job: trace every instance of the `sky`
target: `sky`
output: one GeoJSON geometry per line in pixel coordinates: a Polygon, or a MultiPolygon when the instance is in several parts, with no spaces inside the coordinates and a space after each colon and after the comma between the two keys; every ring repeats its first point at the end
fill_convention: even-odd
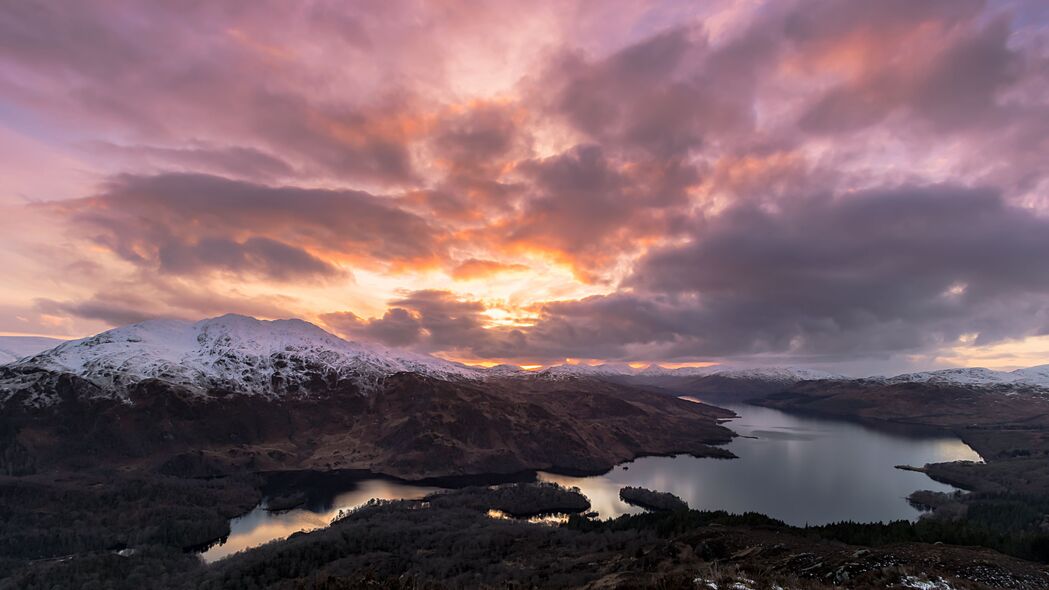
{"type": "Polygon", "coordinates": [[[81,337],[118,325],[159,317],[197,319],[233,312],[264,318],[301,317],[343,336],[480,364],[544,365],[565,362],[797,365],[858,374],[963,366],[1010,368],[1049,363],[1049,4],[1034,1],[860,0],[538,0],[524,3],[447,0],[155,2],[117,0],[25,1],[0,5],[0,334],[81,337]]]}

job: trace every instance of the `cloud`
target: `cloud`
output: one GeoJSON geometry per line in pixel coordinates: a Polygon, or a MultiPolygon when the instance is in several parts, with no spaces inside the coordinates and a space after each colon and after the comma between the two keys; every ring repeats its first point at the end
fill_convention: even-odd
{"type": "Polygon", "coordinates": [[[73,6],[22,2],[0,12],[0,118],[6,145],[34,147],[36,166],[6,195],[0,258],[11,279],[0,288],[0,306],[54,318],[114,323],[155,314],[183,317],[224,311],[315,316],[354,305],[378,317],[364,318],[348,311],[323,316],[344,334],[468,358],[547,360],[578,357],[654,360],[777,355],[797,359],[894,355],[1044,332],[1047,285],[1040,260],[1049,201],[1046,12],[1012,1],[928,0],[665,3],[660,1],[492,3],[353,2],[148,4],[84,0],[73,6]],[[24,199],[82,196],[18,208],[24,199]]]}
{"type": "Polygon", "coordinates": [[[558,62],[542,84],[553,87],[553,103],[549,107],[595,142],[662,158],[679,158],[700,147],[708,137],[744,131],[752,126],[752,117],[744,97],[704,79],[708,50],[706,39],[702,33],[689,27],[680,27],[661,33],[596,62],[570,55],[558,62]]]}
{"type": "Polygon", "coordinates": [[[343,272],[333,265],[303,250],[278,241],[263,237],[250,237],[242,243],[222,238],[202,238],[191,244],[174,242],[160,250],[158,254],[161,272],[177,274],[194,274],[202,269],[220,269],[242,274],[255,275],[278,281],[342,276],[343,272]]]}
{"type": "Polygon", "coordinates": [[[303,278],[340,278],[346,274],[339,268],[343,261],[364,266],[388,268],[405,265],[434,263],[441,251],[438,236],[424,219],[399,209],[396,202],[359,191],[339,191],[266,186],[205,175],[169,174],[148,177],[124,176],[112,181],[98,196],[46,205],[95,242],[134,264],[164,274],[189,275],[217,270],[281,281],[303,278]]]}
{"type": "Polygon", "coordinates": [[[133,295],[122,294],[115,297],[100,297],[96,296],[88,300],[64,302],[46,298],[38,298],[35,302],[35,310],[43,314],[57,316],[68,315],[84,319],[97,320],[112,325],[123,325],[140,322],[157,316],[156,306],[144,297],[133,295]]]}
{"type": "Polygon", "coordinates": [[[321,319],[329,326],[338,332],[349,337],[377,341],[390,346],[406,346],[427,352],[440,351],[452,353],[469,350],[480,351],[486,356],[508,352],[501,341],[506,337],[499,332],[486,329],[487,318],[483,315],[487,307],[481,302],[460,299],[452,292],[440,290],[422,290],[412,292],[401,298],[389,302],[389,307],[382,317],[364,320],[350,312],[339,312],[322,315],[321,319]]]}
{"type": "Polygon", "coordinates": [[[929,352],[966,342],[978,345],[1049,333],[1049,268],[1043,258],[1049,247],[1049,220],[1009,204],[993,191],[945,185],[909,186],[839,195],[816,195],[771,206],[745,202],[695,221],[689,242],[653,250],[639,261],[620,292],[573,301],[549,302],[538,306],[538,317],[532,326],[507,328],[487,325],[484,304],[441,291],[420,291],[392,302],[384,317],[339,324],[345,331],[386,342],[472,358],[519,359],[548,362],[574,357],[632,360],[704,360],[769,355],[786,362],[839,361],[929,352]]]}
{"type": "Polygon", "coordinates": [[[529,270],[527,266],[522,264],[498,262],[498,261],[475,259],[469,259],[462,262],[452,269],[451,276],[457,280],[473,280],[482,279],[497,274],[503,273],[524,271],[529,270]]]}
{"type": "Polygon", "coordinates": [[[933,39],[909,39],[891,58],[883,57],[884,62],[864,63],[862,74],[833,88],[810,105],[800,121],[804,129],[821,132],[855,131],[881,122],[894,112],[901,111],[939,131],[952,131],[999,119],[996,96],[1016,81],[1019,63],[1018,55],[1008,47],[1009,25],[1004,19],[997,19],[982,28],[963,29],[961,33],[952,34],[941,29],[933,39]],[[924,47],[925,52],[912,52],[905,61],[899,59],[908,48],[924,47]]]}
{"type": "Polygon", "coordinates": [[[238,313],[267,318],[293,317],[297,301],[290,297],[275,295],[249,295],[233,289],[223,294],[202,291],[198,282],[164,279],[114,280],[99,291],[84,297],[59,300],[46,297],[35,298],[31,305],[16,312],[31,316],[76,318],[100,323],[104,326],[118,326],[158,317],[194,320],[229,313],[238,313]]]}
{"type": "Polygon", "coordinates": [[[645,239],[668,237],[676,228],[674,208],[686,205],[688,188],[698,181],[696,171],[687,164],[646,162],[626,166],[610,157],[600,145],[580,145],[554,156],[520,162],[515,169],[523,184],[522,195],[513,211],[488,226],[466,234],[467,241],[480,243],[511,256],[522,252],[539,253],[571,267],[580,279],[587,282],[604,280],[607,271],[624,256],[634,254],[645,239]]]}
{"type": "Polygon", "coordinates": [[[1049,332],[1049,269],[1041,254],[1049,250],[1049,220],[1008,204],[994,191],[942,185],[897,188],[834,196],[816,196],[787,200],[773,207],[745,202],[697,222],[689,243],[656,249],[640,260],[625,285],[630,292],[545,306],[542,319],[532,332],[552,340],[554,350],[596,350],[608,356],[628,358],[647,349],[652,358],[697,358],[770,353],[798,357],[846,357],[932,350],[971,335],[977,345],[1049,332]]]}
{"type": "Polygon", "coordinates": [[[125,145],[102,141],[90,141],[83,144],[82,151],[92,156],[125,162],[141,175],[151,171],[156,173],[178,171],[206,172],[253,181],[262,181],[291,178],[298,175],[291,166],[279,158],[256,148],[239,146],[224,147],[220,146],[198,145],[183,147],[168,147],[144,145],[125,145]]]}

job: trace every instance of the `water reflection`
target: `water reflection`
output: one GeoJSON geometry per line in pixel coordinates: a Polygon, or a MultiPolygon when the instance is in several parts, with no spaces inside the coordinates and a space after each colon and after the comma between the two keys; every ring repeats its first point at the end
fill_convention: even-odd
{"type": "MultiPolygon", "coordinates": [[[[878,431],[853,423],[811,418],[753,406],[725,406],[742,416],[727,425],[741,435],[727,447],[740,457],[735,460],[699,459],[687,456],[642,458],[617,467],[603,476],[573,477],[540,472],[539,479],[577,487],[591,499],[592,509],[604,518],[643,511],[618,499],[619,488],[630,485],[674,493],[697,509],[721,509],[732,512],[758,511],[795,525],[818,524],[842,520],[871,522],[915,518],[919,514],[904,498],[917,489],[952,491],[952,487],[937,483],[923,474],[893,469],[896,464],[922,465],[926,463],[961,460],[980,460],[977,454],[953,436],[878,431]]],[[[418,499],[439,489],[378,479],[357,481],[349,491],[345,482],[337,485],[338,493],[332,492],[333,483],[305,485],[314,495],[304,507],[274,514],[261,507],[231,521],[231,533],[226,541],[200,554],[207,562],[299,532],[327,526],[339,511],[359,507],[371,499],[418,499]]],[[[563,516],[535,520],[549,522],[563,516]]]]}
{"type": "Polygon", "coordinates": [[[311,505],[307,508],[298,508],[281,512],[271,512],[261,506],[244,515],[231,520],[231,533],[225,541],[212,547],[199,555],[208,563],[243,550],[261,545],[273,540],[283,539],[297,532],[311,530],[328,526],[341,510],[350,510],[365,504],[372,499],[418,499],[443,488],[410,485],[381,479],[370,479],[357,482],[354,488],[336,495],[331,502],[325,502],[320,506],[311,505]]]}
{"type": "Polygon", "coordinates": [[[538,515],[526,518],[521,518],[515,517],[503,511],[494,509],[487,510],[487,517],[502,520],[526,520],[531,523],[535,524],[558,525],[567,523],[571,515],[566,513],[555,513],[538,515]]]}
{"type": "Polygon", "coordinates": [[[973,450],[953,436],[877,431],[858,424],[787,414],[776,410],[751,406],[725,406],[742,416],[726,424],[742,436],[726,446],[740,457],[736,460],[699,459],[687,456],[642,458],[617,467],[605,475],[584,478],[541,473],[539,479],[581,488],[602,518],[642,511],[619,500],[618,491],[622,486],[637,486],[674,493],[697,509],[721,509],[733,512],[757,511],[795,525],[820,524],[842,520],[869,522],[916,518],[919,514],[904,498],[917,489],[951,491],[955,488],[933,481],[923,474],[893,469],[898,464],[922,465],[933,462],[980,459],[973,450]]]}

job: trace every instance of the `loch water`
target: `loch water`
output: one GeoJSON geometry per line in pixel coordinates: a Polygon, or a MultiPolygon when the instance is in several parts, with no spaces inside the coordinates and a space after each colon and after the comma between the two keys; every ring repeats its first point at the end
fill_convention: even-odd
{"type": "MultiPolygon", "coordinates": [[[[916,518],[921,514],[905,500],[915,490],[954,491],[952,487],[936,482],[921,473],[896,469],[894,465],[922,465],[935,462],[981,459],[972,449],[953,435],[895,428],[890,432],[851,422],[793,414],[758,406],[717,404],[734,411],[739,417],[725,424],[740,435],[725,447],[740,458],[729,460],[685,456],[645,457],[619,465],[603,475],[576,477],[540,472],[537,479],[579,488],[589,499],[601,519],[641,511],[619,500],[618,490],[626,485],[674,493],[694,508],[735,512],[759,512],[799,527],[840,521],[873,522],[916,518]]],[[[200,554],[207,562],[299,532],[327,526],[338,513],[361,506],[372,499],[418,499],[440,488],[377,478],[362,478],[344,486],[343,490],[309,494],[313,499],[304,506],[281,512],[267,511],[265,504],[231,521],[231,535],[200,554]]]]}

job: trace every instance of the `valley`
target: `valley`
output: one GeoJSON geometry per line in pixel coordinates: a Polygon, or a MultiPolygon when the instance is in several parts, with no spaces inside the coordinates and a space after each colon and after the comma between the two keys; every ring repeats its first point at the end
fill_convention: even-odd
{"type": "Polygon", "coordinates": [[[689,587],[704,576],[750,587],[819,588],[828,585],[879,586],[941,580],[952,588],[1046,588],[1049,534],[1043,531],[1046,404],[1038,370],[1014,378],[975,372],[948,379],[923,375],[860,380],[800,369],[642,369],[563,365],[534,373],[502,367],[489,370],[347,342],[302,321],[265,322],[238,315],[196,322],[145,322],[71,342],[0,367],[0,575],[2,588],[43,588],[57,580],[95,580],[104,587],[228,587],[436,587],[487,584],[689,587]],[[620,501],[622,488],[674,493],[689,506],[656,514],[620,501]],[[547,509],[576,516],[529,521],[513,515],[543,515],[547,509]],[[904,499],[931,511],[925,518],[904,499]]]}

